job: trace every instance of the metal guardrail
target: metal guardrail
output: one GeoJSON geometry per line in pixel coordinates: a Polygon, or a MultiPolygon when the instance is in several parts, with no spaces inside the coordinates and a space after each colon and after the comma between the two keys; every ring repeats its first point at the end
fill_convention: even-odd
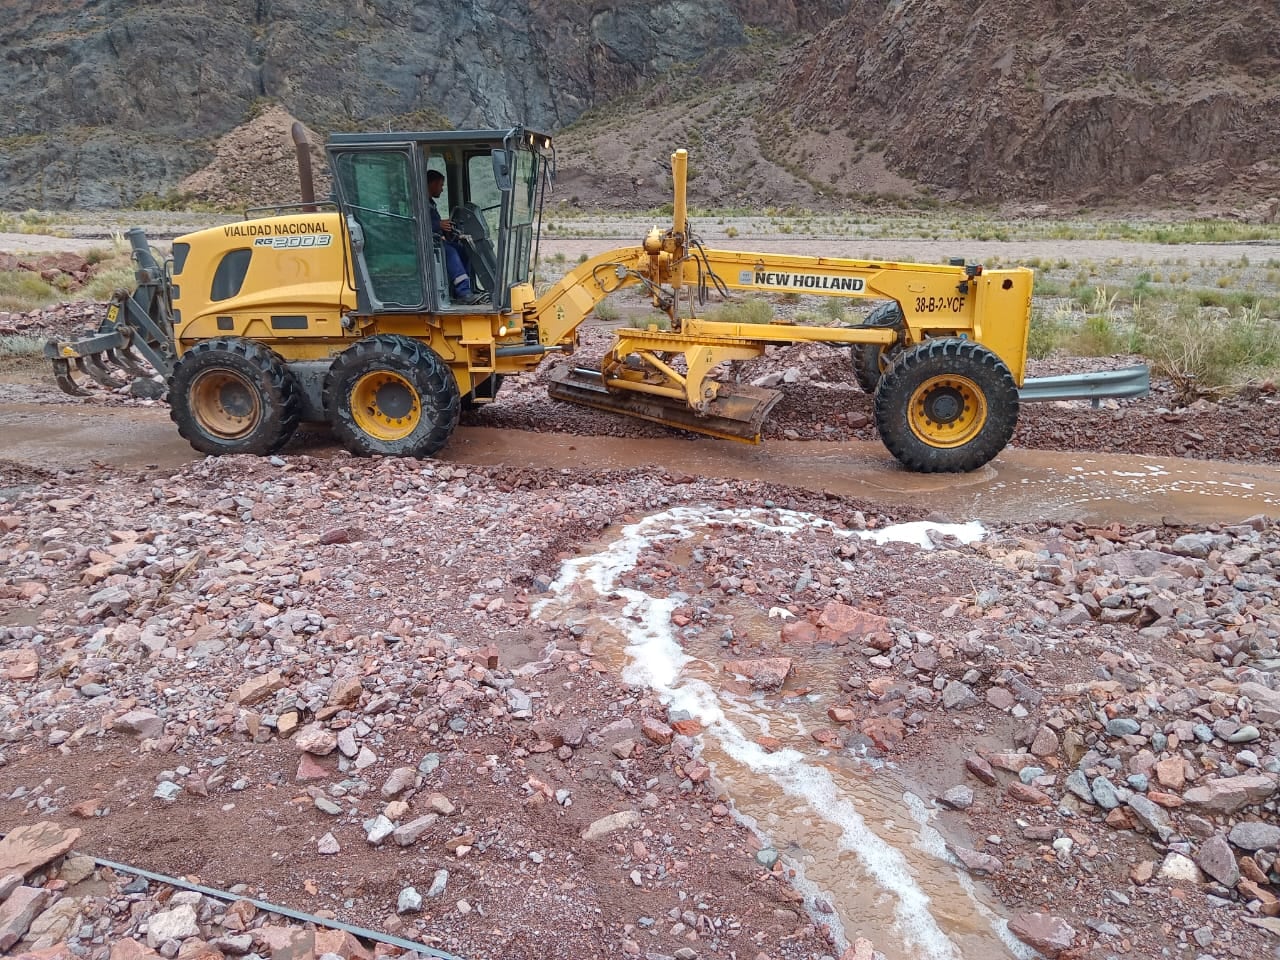
{"type": "Polygon", "coordinates": [[[1095,408],[1102,398],[1131,398],[1147,396],[1150,391],[1150,369],[1146,364],[1116,370],[1026,379],[1019,391],[1019,398],[1022,403],[1067,400],[1090,400],[1095,408]]]}

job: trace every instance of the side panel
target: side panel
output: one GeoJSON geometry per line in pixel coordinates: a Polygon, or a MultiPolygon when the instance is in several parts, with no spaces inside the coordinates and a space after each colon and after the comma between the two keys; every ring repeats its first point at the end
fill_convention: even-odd
{"type": "Polygon", "coordinates": [[[354,307],[354,295],[347,283],[346,243],[340,216],[333,211],[240,222],[213,228],[179,238],[189,249],[174,280],[175,338],[179,356],[198,341],[219,336],[246,336],[265,341],[280,339],[314,340],[342,337],[342,313],[354,307]]]}

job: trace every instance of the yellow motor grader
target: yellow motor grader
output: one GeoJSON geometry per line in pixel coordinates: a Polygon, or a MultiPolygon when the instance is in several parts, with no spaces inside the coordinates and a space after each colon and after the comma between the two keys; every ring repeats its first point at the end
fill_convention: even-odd
{"type": "Polygon", "coordinates": [[[108,384],[112,361],[133,372],[146,360],[165,377],[173,420],[182,436],[201,452],[267,454],[282,448],[301,421],[327,422],[347,449],[358,455],[430,456],[447,444],[463,405],[492,402],[505,376],[530,372],[550,354],[573,354],[578,328],[604,298],[628,286],[640,285],[670,323],[620,331],[598,370],[563,360],[552,376],[551,396],[718,437],[758,442],[762,424],[779,393],[713,378],[722,363],[759,357],[770,345],[816,342],[851,346],[859,381],[874,393],[875,421],[884,444],[909,470],[971,471],[997,456],[1014,433],[1023,381],[1033,279],[1027,268],[987,270],[962,261],[936,265],[710,250],[695,235],[686,212],[686,152],[673,154],[674,199],[671,227],[583,262],[539,296],[533,284],[542,202],[554,161],[549,135],[519,127],[511,129],[332,136],[326,146],[335,189],[332,202],[317,202],[303,191],[303,203],[247,211],[245,220],[181,236],[165,264],[157,263],[141,230],[130,231],[140,281],[134,293],[119,291],[96,335],[77,342],[51,342],[45,349],[65,390],[77,391],[73,366],[108,384]],[[720,322],[696,316],[711,291],[869,298],[886,301],[863,322],[845,326],[720,322]],[[450,244],[466,266],[469,295],[455,293],[450,244]]]}

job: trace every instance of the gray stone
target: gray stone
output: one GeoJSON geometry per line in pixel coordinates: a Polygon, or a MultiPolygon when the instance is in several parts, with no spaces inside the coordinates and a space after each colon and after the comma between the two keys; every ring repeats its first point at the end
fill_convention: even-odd
{"type": "Polygon", "coordinates": [[[1130,718],[1115,718],[1108,721],[1106,725],[1106,731],[1109,736],[1117,736],[1134,735],[1139,733],[1141,726],[1137,720],[1130,718]]]}
{"type": "Polygon", "coordinates": [[[427,897],[432,899],[440,897],[445,892],[449,877],[449,873],[447,869],[439,869],[434,872],[432,882],[427,893],[427,897]]]}
{"type": "Polygon", "coordinates": [[[141,709],[136,709],[128,712],[115,719],[110,726],[114,732],[135,736],[141,739],[153,739],[158,737],[163,733],[164,723],[162,719],[152,711],[141,709]]]}
{"type": "Polygon", "coordinates": [[[1120,804],[1120,800],[1112,783],[1104,777],[1097,777],[1092,781],[1091,788],[1092,795],[1097,805],[1108,811],[1116,808],[1120,804]]]}
{"type": "Polygon", "coordinates": [[[35,917],[39,914],[48,898],[48,892],[38,888],[19,886],[0,906],[0,950],[8,950],[26,933],[35,917]]]}
{"type": "Polygon", "coordinates": [[[1234,825],[1229,834],[1229,839],[1232,844],[1247,851],[1270,850],[1280,849],[1280,826],[1257,821],[1245,821],[1234,825]]]}
{"type": "Polygon", "coordinates": [[[945,709],[966,709],[978,704],[979,700],[973,690],[967,685],[958,681],[951,681],[943,691],[942,702],[945,709]]]}
{"type": "Polygon", "coordinates": [[[1196,852],[1194,858],[1196,863],[1207,875],[1228,888],[1233,888],[1240,878],[1239,868],[1227,839],[1219,833],[1202,844],[1196,852]]]}
{"type": "Polygon", "coordinates": [[[363,824],[369,843],[375,845],[382,843],[386,838],[392,834],[396,825],[381,813],[373,818],[366,820],[363,824]]]}
{"type": "Polygon", "coordinates": [[[155,949],[166,940],[182,940],[200,935],[200,931],[195,910],[192,906],[184,904],[174,909],[153,914],[148,919],[147,943],[150,948],[155,949]]]}
{"type": "Polygon", "coordinates": [[[1260,732],[1257,727],[1251,725],[1247,725],[1242,727],[1235,732],[1226,737],[1228,743],[1235,744],[1252,742],[1260,738],[1260,732]]]}
{"type": "Polygon", "coordinates": [[[319,840],[317,844],[317,853],[324,855],[334,855],[340,852],[340,846],[338,842],[331,832],[326,832],[319,840]]]}
{"type": "Polygon", "coordinates": [[[414,767],[403,766],[395,769],[381,788],[381,793],[384,798],[390,799],[414,787],[417,779],[417,771],[414,767]]]}
{"type": "Polygon", "coordinates": [[[392,835],[394,841],[401,846],[408,846],[417,841],[427,830],[431,828],[438,819],[438,814],[428,814],[396,828],[392,835]]]}
{"type": "Polygon", "coordinates": [[[599,839],[609,834],[619,830],[635,827],[641,822],[641,816],[635,811],[625,810],[599,818],[586,828],[581,835],[582,839],[589,841],[599,839]]]}
{"type": "Polygon", "coordinates": [[[1277,791],[1277,784],[1272,778],[1259,774],[1245,774],[1240,776],[1210,779],[1183,794],[1186,802],[1214,813],[1229,814],[1252,804],[1260,803],[1271,797],[1277,791]]]}
{"type": "Polygon", "coordinates": [[[941,797],[942,802],[953,809],[960,810],[968,809],[973,804],[974,798],[973,790],[969,786],[959,785],[947,790],[941,797]]]}
{"type": "Polygon", "coordinates": [[[1165,812],[1158,806],[1144,795],[1135,793],[1129,795],[1126,801],[1127,805],[1144,828],[1157,836],[1162,843],[1167,843],[1172,836],[1174,831],[1168,821],[1165,812]]]}
{"type": "Polygon", "coordinates": [[[423,899],[421,895],[412,887],[406,887],[400,891],[397,903],[397,913],[402,915],[408,913],[416,913],[421,910],[423,899]]]}
{"type": "Polygon", "coordinates": [[[763,848],[755,854],[755,859],[761,866],[771,870],[777,862],[779,858],[779,854],[777,850],[772,848],[763,848]]]}
{"type": "Polygon", "coordinates": [[[1065,786],[1068,791],[1082,800],[1090,804],[1095,804],[1093,795],[1086,776],[1082,770],[1077,769],[1067,776],[1065,786]]]}

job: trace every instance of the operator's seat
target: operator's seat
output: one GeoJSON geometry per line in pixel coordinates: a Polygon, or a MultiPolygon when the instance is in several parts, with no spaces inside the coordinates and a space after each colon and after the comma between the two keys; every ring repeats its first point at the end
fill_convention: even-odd
{"type": "Polygon", "coordinates": [[[498,269],[496,254],[492,241],[489,236],[486,222],[478,206],[473,203],[467,203],[452,210],[451,217],[455,230],[469,238],[468,249],[471,268],[475,274],[479,286],[491,294],[496,292],[498,269]]]}

